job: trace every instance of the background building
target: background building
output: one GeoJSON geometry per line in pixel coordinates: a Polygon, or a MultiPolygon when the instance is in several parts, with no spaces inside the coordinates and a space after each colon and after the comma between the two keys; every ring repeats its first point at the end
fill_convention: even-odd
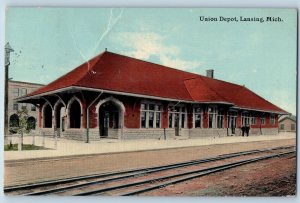
{"type": "Polygon", "coordinates": [[[296,116],[290,115],[286,115],[279,118],[279,132],[296,132],[296,124],[297,124],[296,120],[296,116]]]}
{"type": "MultiPolygon", "coordinates": [[[[18,119],[17,111],[23,109],[23,108],[27,108],[28,112],[28,118],[27,120],[30,127],[33,131],[38,130],[37,119],[38,121],[38,109],[35,105],[31,104],[22,103],[18,103],[14,101],[15,98],[23,96],[32,92],[38,89],[39,88],[45,86],[41,84],[40,84],[18,81],[11,81],[11,79],[8,83],[8,119],[9,125],[8,125],[10,129],[18,125],[19,117],[18,119]]],[[[11,133],[13,133],[13,130],[10,130],[11,133]]]]}

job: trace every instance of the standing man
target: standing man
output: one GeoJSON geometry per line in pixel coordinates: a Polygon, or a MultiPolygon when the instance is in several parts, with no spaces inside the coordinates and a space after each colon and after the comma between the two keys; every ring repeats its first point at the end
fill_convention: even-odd
{"type": "Polygon", "coordinates": [[[242,136],[244,136],[245,131],[245,127],[244,124],[241,128],[242,132],[242,136]]]}
{"type": "Polygon", "coordinates": [[[249,136],[250,126],[247,124],[245,128],[247,136],[248,137],[249,136]]]}

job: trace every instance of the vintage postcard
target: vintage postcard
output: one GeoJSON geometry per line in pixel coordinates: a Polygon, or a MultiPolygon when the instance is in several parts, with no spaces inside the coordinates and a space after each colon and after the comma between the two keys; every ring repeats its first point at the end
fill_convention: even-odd
{"type": "Polygon", "coordinates": [[[8,7],[6,11],[5,30],[5,80],[4,193],[9,196],[26,195],[84,196],[89,195],[114,196],[296,196],[296,88],[297,66],[297,9],[163,8],[82,8],[8,7]]]}

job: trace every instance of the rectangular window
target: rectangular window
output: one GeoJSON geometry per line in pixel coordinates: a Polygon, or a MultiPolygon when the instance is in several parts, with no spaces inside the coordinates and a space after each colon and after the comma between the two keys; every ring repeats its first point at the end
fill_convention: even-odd
{"type": "Polygon", "coordinates": [[[223,116],[219,116],[218,114],[217,128],[223,128],[223,116]]]}
{"type": "Polygon", "coordinates": [[[284,130],[284,124],[280,124],[280,130],[284,130]]]}
{"type": "Polygon", "coordinates": [[[185,128],[186,126],[186,118],[187,114],[186,109],[185,107],[177,106],[169,106],[168,110],[169,120],[169,128],[173,128],[177,126],[178,124],[178,127],[185,128]]]}
{"type": "Polygon", "coordinates": [[[201,128],[201,114],[195,114],[195,128],[201,128]]]}
{"type": "Polygon", "coordinates": [[[257,115],[253,114],[251,116],[251,125],[255,125],[256,123],[256,116],[257,115]]]}
{"type": "Polygon", "coordinates": [[[209,114],[209,128],[213,128],[213,114],[209,114]]]}
{"type": "Polygon", "coordinates": [[[242,121],[242,126],[245,126],[250,125],[250,114],[248,113],[242,113],[241,117],[242,121]]]}
{"type": "Polygon", "coordinates": [[[265,125],[265,117],[261,117],[260,119],[261,125],[265,125]]]}
{"type": "Polygon", "coordinates": [[[19,111],[17,110],[19,110],[18,103],[14,102],[13,105],[13,110],[19,111]]]}
{"type": "Polygon", "coordinates": [[[223,126],[224,119],[223,112],[219,112],[217,116],[217,128],[223,128],[224,124],[223,126]]]}
{"type": "Polygon", "coordinates": [[[227,123],[228,128],[236,128],[237,118],[237,112],[235,111],[229,111],[227,115],[228,120],[227,123]]]}
{"type": "Polygon", "coordinates": [[[160,128],[161,124],[160,125],[161,120],[160,116],[161,112],[161,105],[154,104],[150,103],[151,104],[146,103],[142,103],[141,106],[141,128],[160,128]]]}
{"type": "Polygon", "coordinates": [[[149,110],[150,110],[154,111],[155,107],[155,105],[153,104],[149,104],[149,110]]]}
{"type": "Polygon", "coordinates": [[[146,112],[141,112],[141,128],[146,128],[146,112]]]}
{"type": "Polygon", "coordinates": [[[208,110],[209,117],[208,122],[209,125],[207,126],[210,128],[216,128],[217,114],[217,108],[215,107],[210,107],[208,110]]]}
{"type": "Polygon", "coordinates": [[[155,105],[155,111],[161,111],[161,105],[155,105]]]}
{"type": "Polygon", "coordinates": [[[27,89],[23,88],[22,90],[21,88],[21,96],[23,96],[27,94],[27,89]]]}
{"type": "Polygon", "coordinates": [[[36,106],[35,105],[31,105],[31,111],[36,111],[36,106]]]}
{"type": "Polygon", "coordinates": [[[18,88],[14,88],[13,91],[13,97],[15,98],[19,97],[19,89],[18,88]]]}
{"type": "Polygon", "coordinates": [[[291,130],[294,131],[295,131],[295,124],[291,124],[291,130]]]}
{"type": "Polygon", "coordinates": [[[149,128],[153,128],[154,126],[154,112],[149,112],[149,117],[148,122],[149,120],[148,126],[149,128]]]}
{"type": "Polygon", "coordinates": [[[169,128],[172,128],[173,124],[173,114],[171,113],[169,113],[169,128]]]}
{"type": "Polygon", "coordinates": [[[185,114],[181,114],[181,128],[184,128],[185,126],[185,114]]]}
{"type": "Polygon", "coordinates": [[[26,109],[27,107],[27,103],[22,103],[22,109],[26,109]]]}
{"type": "Polygon", "coordinates": [[[201,122],[202,112],[201,108],[194,108],[194,127],[197,128],[201,128],[201,122]]]}
{"type": "Polygon", "coordinates": [[[160,112],[156,112],[156,128],[160,128],[160,117],[161,113],[160,112]]]}
{"type": "Polygon", "coordinates": [[[274,115],[270,115],[270,123],[271,125],[275,125],[275,116],[274,115]]]}

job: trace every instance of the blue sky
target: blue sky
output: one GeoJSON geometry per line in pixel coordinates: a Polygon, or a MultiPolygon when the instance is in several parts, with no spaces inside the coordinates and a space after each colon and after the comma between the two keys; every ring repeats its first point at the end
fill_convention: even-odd
{"type": "Polygon", "coordinates": [[[15,51],[11,56],[10,76],[15,80],[27,81],[46,84],[76,67],[80,64],[104,51],[106,47],[110,51],[200,74],[205,74],[205,70],[211,68],[215,70],[215,78],[243,85],[280,107],[294,114],[296,114],[296,10],[281,9],[198,9],[194,8],[178,9],[157,9],[101,8],[88,9],[72,8],[43,8],[7,8],[6,13],[6,32],[5,40],[10,43],[15,51]],[[283,22],[203,22],[199,20],[199,16],[214,17],[247,17],[280,17],[283,22]]]}

